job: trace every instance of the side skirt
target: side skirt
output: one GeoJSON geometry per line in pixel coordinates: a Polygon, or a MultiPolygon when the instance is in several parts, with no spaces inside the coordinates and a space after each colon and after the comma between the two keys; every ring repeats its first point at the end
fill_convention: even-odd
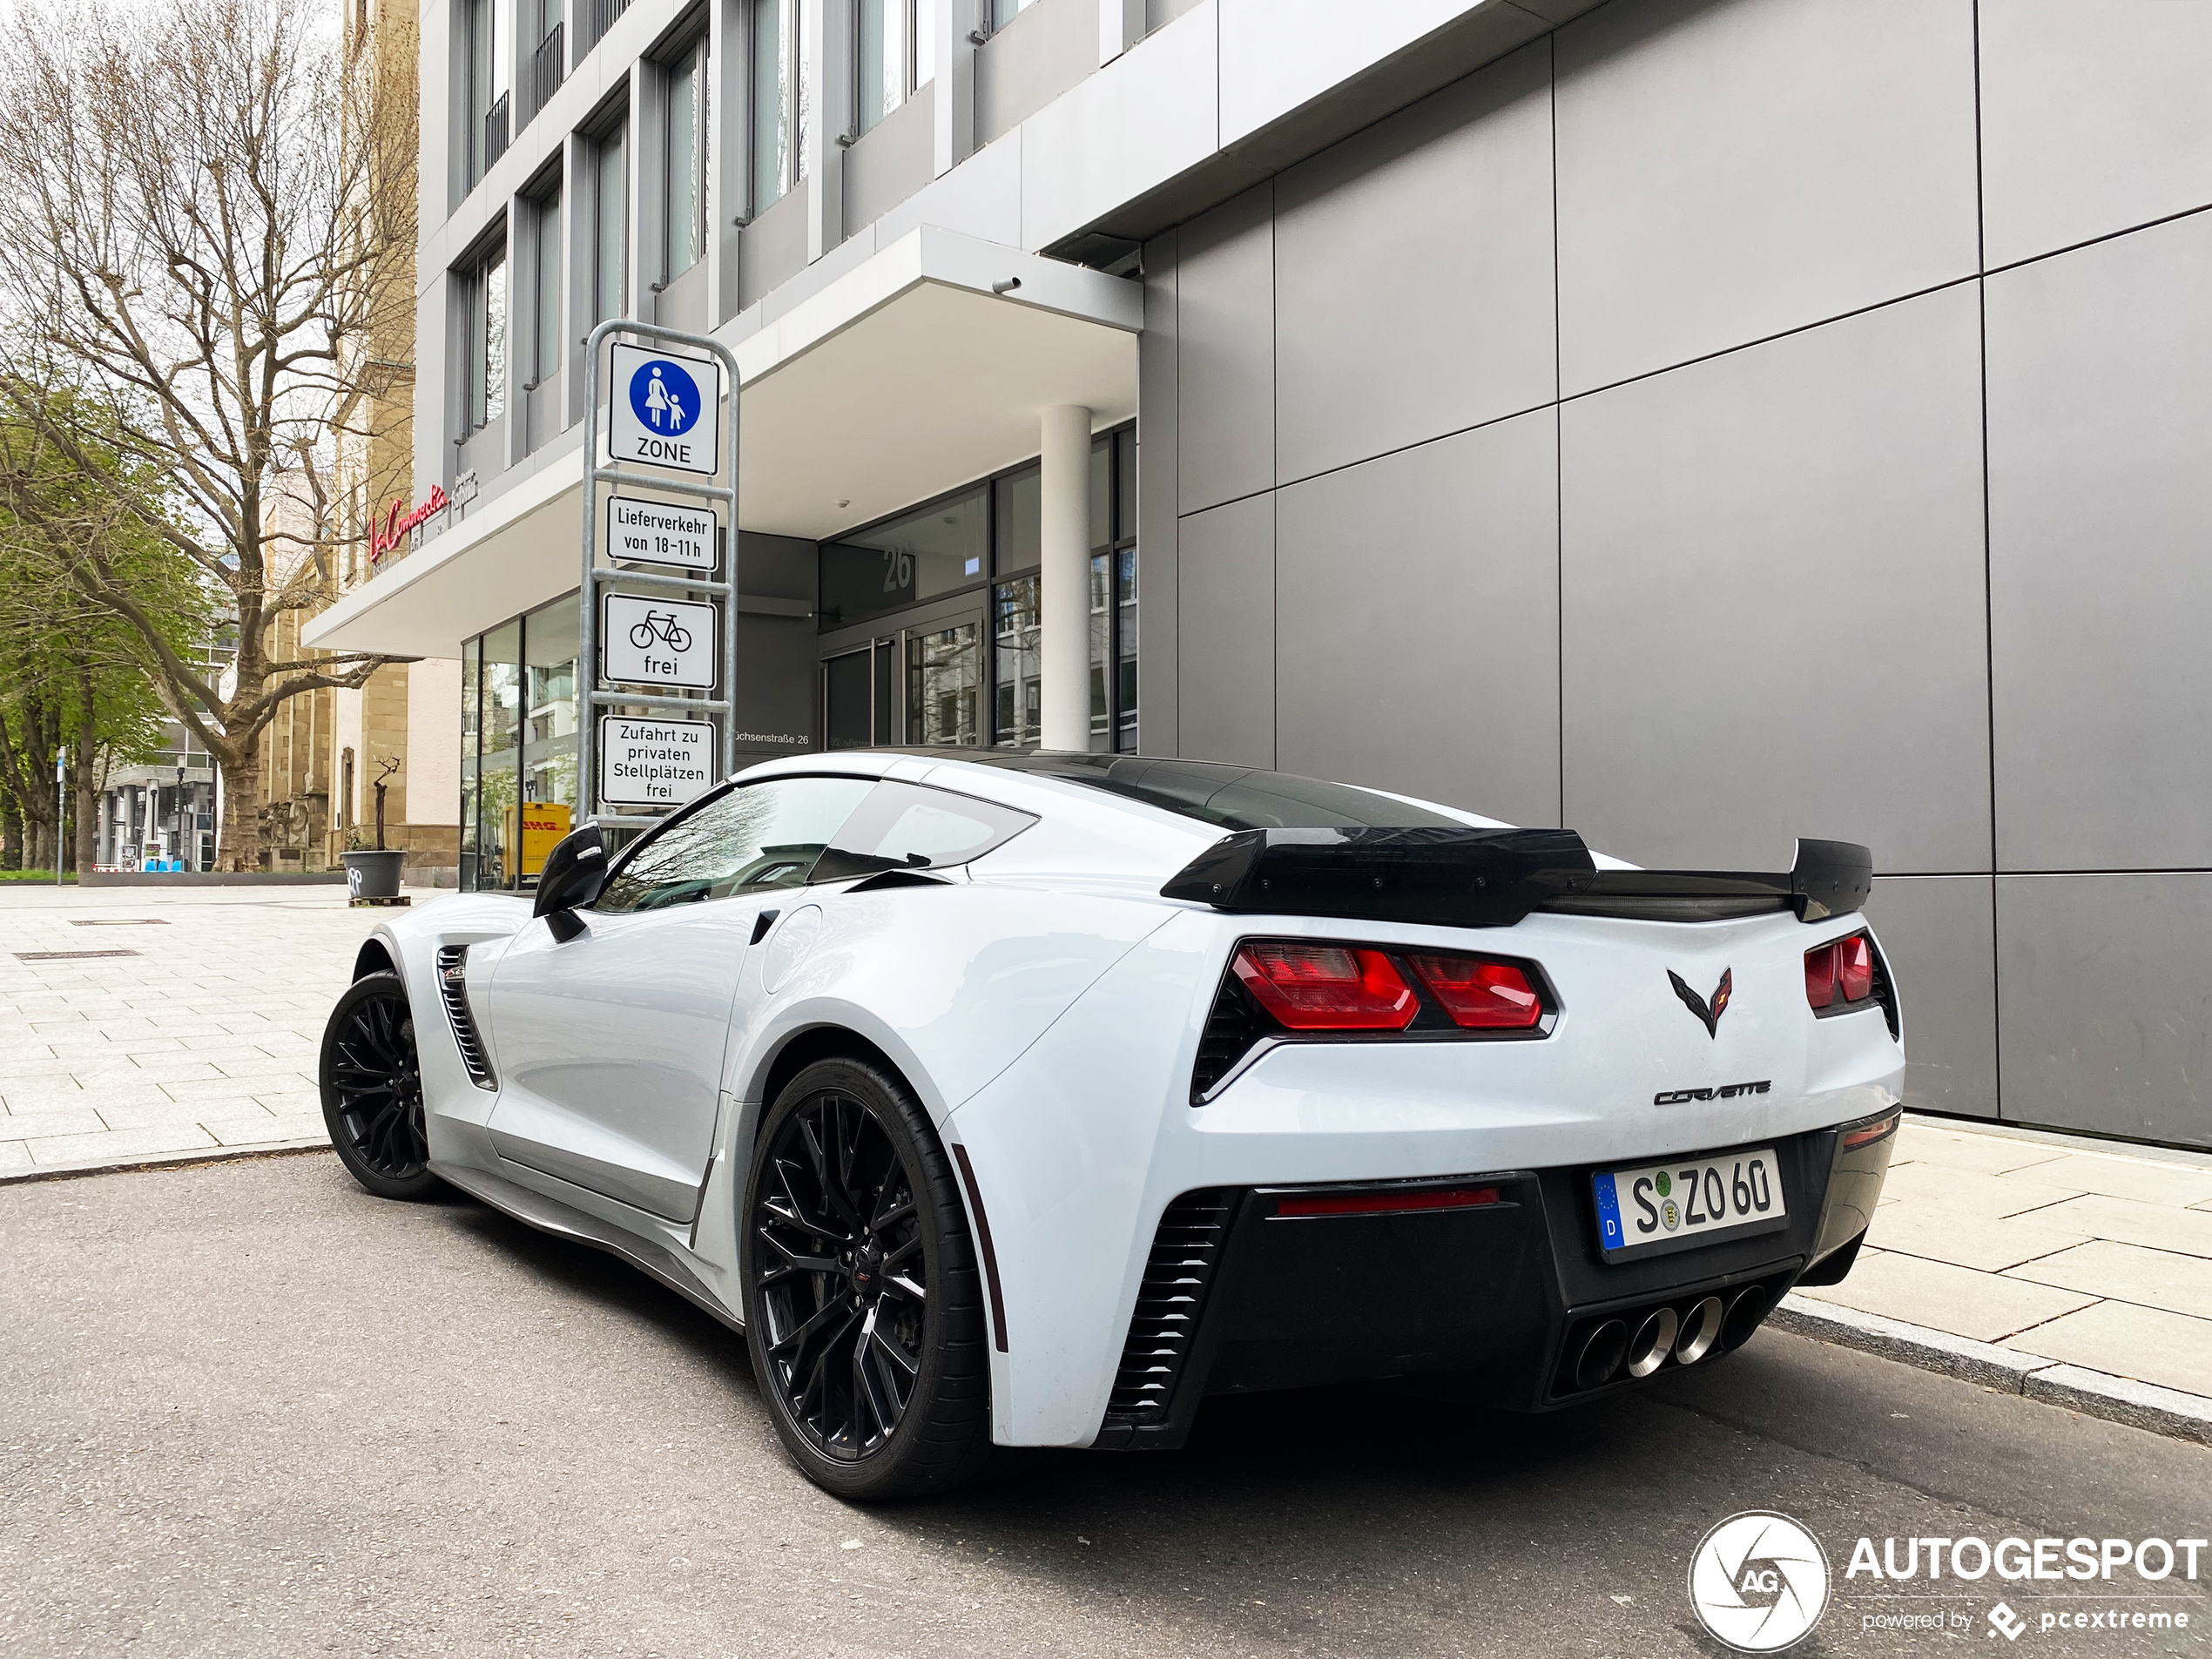
{"type": "Polygon", "coordinates": [[[742,1333],[744,1323],[675,1255],[658,1245],[543,1195],[477,1169],[436,1163],[433,1167],[439,1177],[513,1218],[545,1233],[601,1249],[624,1260],[691,1301],[732,1330],[742,1333]]]}

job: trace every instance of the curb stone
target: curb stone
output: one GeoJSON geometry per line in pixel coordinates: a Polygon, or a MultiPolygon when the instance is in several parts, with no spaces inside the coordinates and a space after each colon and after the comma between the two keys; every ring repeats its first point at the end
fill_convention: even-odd
{"type": "Polygon", "coordinates": [[[0,1188],[24,1184],[164,1168],[189,1167],[252,1158],[293,1156],[333,1150],[327,1136],[226,1147],[211,1147],[37,1167],[0,1173],[0,1188]]]}
{"type": "Polygon", "coordinates": [[[1785,1297],[1765,1323],[1773,1328],[1852,1349],[2133,1427],[2212,1446],[2212,1399],[2082,1367],[1877,1315],[1791,1295],[1785,1297]]]}

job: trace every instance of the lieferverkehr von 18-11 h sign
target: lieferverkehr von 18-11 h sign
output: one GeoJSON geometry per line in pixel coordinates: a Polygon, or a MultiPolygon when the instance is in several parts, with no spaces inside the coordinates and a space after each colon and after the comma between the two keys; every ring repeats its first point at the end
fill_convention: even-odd
{"type": "Polygon", "coordinates": [[[711,476],[719,471],[721,367],[716,361],[665,355],[618,342],[610,348],[610,455],[614,465],[648,464],[711,476]]]}

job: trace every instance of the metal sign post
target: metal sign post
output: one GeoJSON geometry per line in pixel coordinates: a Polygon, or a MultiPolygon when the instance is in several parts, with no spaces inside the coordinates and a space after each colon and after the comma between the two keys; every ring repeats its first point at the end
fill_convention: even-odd
{"type": "Polygon", "coordinates": [[[594,819],[604,826],[645,828],[737,768],[738,377],[734,354],[709,337],[621,319],[597,325],[586,341],[585,479],[579,592],[578,822],[594,819]],[[617,343],[610,348],[609,463],[600,464],[599,392],[602,348],[616,334],[648,343],[617,343]],[[639,486],[711,504],[704,509],[611,493],[603,513],[597,495],[600,484],[639,486]],[[685,569],[688,575],[599,567],[603,532],[610,557],[685,569]],[[716,502],[727,508],[721,579],[713,579],[716,502]],[[653,347],[671,345],[706,352],[711,362],[688,353],[663,354],[653,347]],[[599,712],[612,706],[655,711],[637,718],[599,712]],[[726,378],[726,415],[717,388],[701,383],[726,378]],[[676,695],[686,687],[711,691],[705,699],[676,695]],[[601,770],[612,763],[617,783],[610,789],[601,770]],[[638,591],[601,594],[609,582],[638,591]],[[727,487],[710,482],[727,466],[727,487]],[[602,813],[602,806],[646,810],[602,813]]]}

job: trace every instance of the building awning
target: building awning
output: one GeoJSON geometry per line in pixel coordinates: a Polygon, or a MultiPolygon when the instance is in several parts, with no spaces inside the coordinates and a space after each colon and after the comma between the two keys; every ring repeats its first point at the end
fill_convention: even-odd
{"type": "MultiPolygon", "coordinates": [[[[927,225],[906,234],[733,344],[741,378],[739,522],[744,530],[822,540],[1037,454],[1041,411],[1054,405],[1085,405],[1100,428],[1134,416],[1143,304],[1139,283],[927,225]]],[[[448,527],[336,602],[303,630],[314,647],[434,657],[457,656],[462,640],[577,587],[583,499],[580,428],[574,428],[506,488],[456,509],[448,527]]]]}

